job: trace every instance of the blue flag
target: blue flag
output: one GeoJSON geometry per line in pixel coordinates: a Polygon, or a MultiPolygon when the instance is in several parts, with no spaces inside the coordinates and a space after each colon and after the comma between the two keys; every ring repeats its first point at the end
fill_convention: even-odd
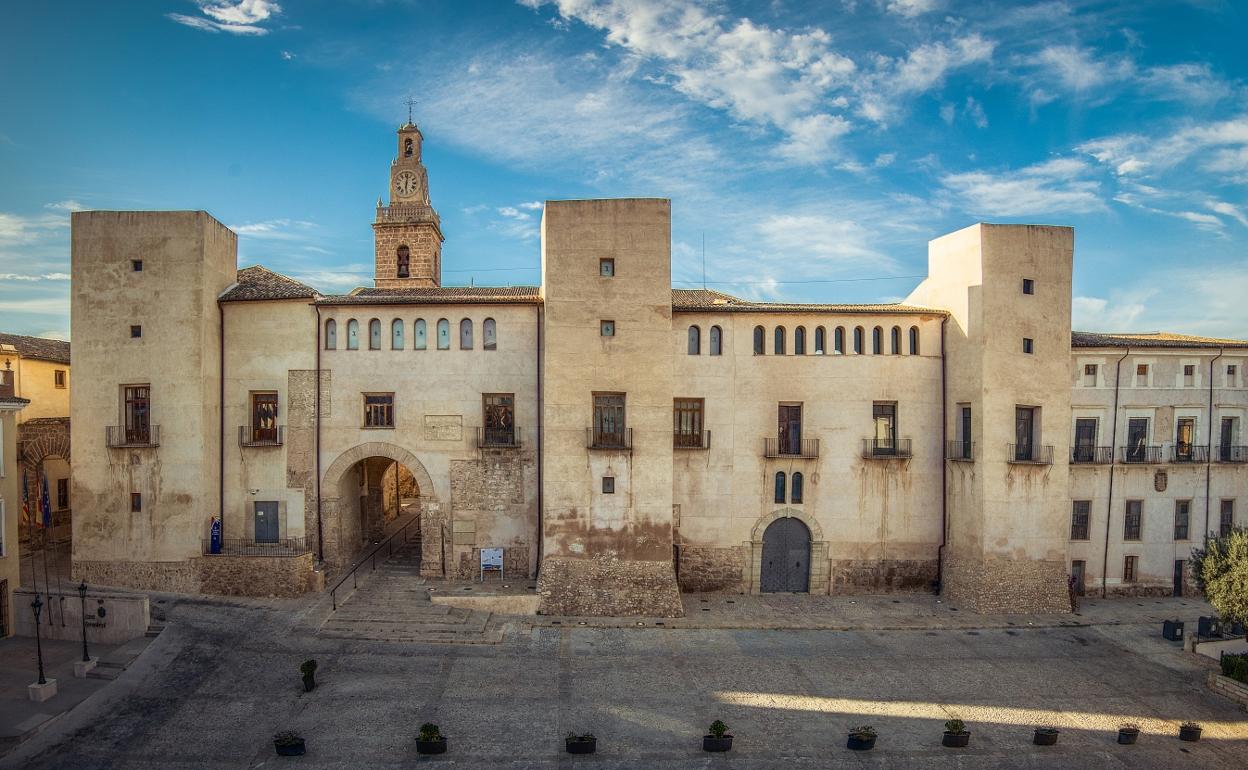
{"type": "Polygon", "coordinates": [[[52,525],[52,519],[47,478],[45,475],[42,480],[42,490],[39,503],[42,514],[42,526],[49,529],[52,525]]]}

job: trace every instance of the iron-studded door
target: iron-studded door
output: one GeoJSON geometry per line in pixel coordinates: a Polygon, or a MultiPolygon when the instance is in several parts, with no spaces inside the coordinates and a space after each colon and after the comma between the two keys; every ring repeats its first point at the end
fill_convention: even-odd
{"type": "Polygon", "coordinates": [[[800,520],[793,518],[780,518],[769,525],[764,533],[760,588],[762,592],[807,592],[809,587],[811,540],[809,530],[800,520]]]}
{"type": "Polygon", "coordinates": [[[276,543],[279,539],[278,502],[274,501],[262,502],[258,500],[255,504],[255,543],[276,543]]]}

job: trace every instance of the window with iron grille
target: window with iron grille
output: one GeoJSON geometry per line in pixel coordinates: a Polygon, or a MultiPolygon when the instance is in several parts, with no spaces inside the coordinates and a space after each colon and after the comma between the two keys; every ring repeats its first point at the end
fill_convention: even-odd
{"type": "Polygon", "coordinates": [[[1032,354],[1034,351],[1034,344],[1033,339],[1029,338],[1023,338],[1023,352],[1026,354],[1032,354]]]}
{"type": "Polygon", "coordinates": [[[625,393],[595,393],[593,397],[593,442],[595,446],[624,446],[626,437],[625,393]]]}
{"type": "Polygon", "coordinates": [[[782,471],[775,473],[774,486],[774,503],[781,504],[785,502],[786,494],[786,474],[782,471]]]}
{"type": "Polygon", "coordinates": [[[1090,501],[1084,500],[1077,500],[1073,502],[1070,540],[1089,540],[1090,501]]]}
{"type": "Polygon", "coordinates": [[[1124,520],[1124,532],[1123,539],[1129,541],[1137,541],[1141,539],[1142,521],[1142,501],[1138,500],[1128,500],[1126,503],[1126,510],[1124,520]]]}
{"type": "Polygon", "coordinates": [[[251,429],[253,442],[275,442],[278,437],[278,394],[274,392],[252,393],[252,420],[251,429]]]}
{"type": "Polygon", "coordinates": [[[791,481],[790,502],[797,504],[803,503],[803,496],[804,478],[802,472],[794,472],[791,481]]]}
{"type": "Polygon", "coordinates": [[[1034,294],[1034,280],[1032,279],[1024,278],[1022,282],[1022,289],[1024,294],[1029,295],[1034,294]]]}
{"type": "Polygon", "coordinates": [[[1123,583],[1134,583],[1137,578],[1137,572],[1138,556],[1131,555],[1125,557],[1124,561],[1123,578],[1123,583]]]}
{"type": "Polygon", "coordinates": [[[134,386],[125,386],[123,390],[124,398],[124,426],[126,443],[135,444],[147,444],[150,439],[150,388],[146,385],[136,385],[134,386]]]}
{"type": "Polygon", "coordinates": [[[614,477],[608,476],[604,476],[602,479],[602,494],[614,494],[615,490],[614,477]]]}
{"type": "Polygon", "coordinates": [[[699,398],[680,398],[674,400],[674,446],[679,447],[701,447],[703,442],[703,418],[704,400],[699,398]]]}
{"type": "Polygon", "coordinates": [[[364,428],[394,428],[394,393],[374,393],[372,394],[364,394],[364,428]]]}
{"type": "Polygon", "coordinates": [[[484,443],[488,445],[505,446],[511,446],[515,443],[514,412],[514,394],[503,394],[483,394],[484,443]]]}
{"type": "Polygon", "coordinates": [[[130,498],[130,511],[134,513],[138,513],[142,511],[142,497],[141,493],[131,493],[130,498]]]}
{"type": "Polygon", "coordinates": [[[1225,537],[1229,535],[1234,527],[1234,500],[1230,499],[1222,499],[1220,507],[1220,536],[1225,537]]]}
{"type": "Polygon", "coordinates": [[[1188,539],[1189,535],[1190,508],[1191,504],[1191,500],[1176,500],[1175,504],[1174,537],[1175,541],[1183,541],[1188,539]]]}

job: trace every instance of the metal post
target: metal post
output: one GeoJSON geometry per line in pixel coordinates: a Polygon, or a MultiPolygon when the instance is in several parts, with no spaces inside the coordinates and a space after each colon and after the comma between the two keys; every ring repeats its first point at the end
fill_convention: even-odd
{"type": "Polygon", "coordinates": [[[85,604],[85,600],[88,588],[84,580],[78,587],[81,603],[82,640],[83,642],[83,662],[90,662],[88,651],[85,617],[86,619],[85,604]]]}
{"type": "Polygon", "coordinates": [[[42,685],[47,684],[44,671],[41,648],[41,636],[39,626],[41,612],[43,605],[41,600],[37,594],[31,605],[34,616],[36,633],[37,647],[38,679],[37,684],[42,685]]]}

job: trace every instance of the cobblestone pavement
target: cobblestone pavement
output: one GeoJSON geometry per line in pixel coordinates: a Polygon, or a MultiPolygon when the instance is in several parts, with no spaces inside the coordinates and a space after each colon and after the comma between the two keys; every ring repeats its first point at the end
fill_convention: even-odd
{"type": "MultiPolygon", "coordinates": [[[[320,638],[314,632],[324,617],[320,603],[284,601],[217,601],[164,597],[165,630],[123,676],[2,761],[0,766],[29,768],[226,768],[298,766],[311,768],[408,767],[418,761],[413,738],[421,722],[436,721],[450,738],[450,752],[432,761],[463,768],[710,768],[917,767],[1242,768],[1248,753],[1248,713],[1206,690],[1203,681],[1211,661],[1202,661],[1161,639],[1153,616],[1174,615],[1172,606],[1124,599],[1093,609],[1105,622],[1090,626],[944,627],[940,622],[912,630],[765,629],[543,626],[506,619],[504,642],[496,645],[423,645],[320,638]],[[711,757],[700,752],[700,735],[716,717],[728,723],[736,739],[731,754],[711,757]],[[274,757],[270,735],[282,729],[297,729],[308,739],[308,754],[297,761],[274,757]],[[591,731],[599,737],[599,754],[583,759],[562,753],[561,738],[567,731],[591,731]],[[880,731],[877,748],[865,756],[845,750],[845,729],[865,722],[880,731]],[[966,721],[973,735],[967,750],[941,748],[942,721],[956,715],[966,721]],[[1031,746],[1031,728],[1038,724],[1054,724],[1063,730],[1056,747],[1031,746]],[[318,689],[302,693],[297,667],[306,657],[319,660],[318,689]],[[1174,738],[1180,720],[1199,720],[1206,730],[1200,743],[1183,743],[1174,738]],[[1117,746],[1114,731],[1124,721],[1138,722],[1144,730],[1136,746],[1117,746]]],[[[823,601],[770,597],[767,612],[810,616],[823,601]]],[[[1182,615],[1191,627],[1202,607],[1194,602],[1182,615]]],[[[949,612],[971,626],[975,616],[949,612]]]]}

